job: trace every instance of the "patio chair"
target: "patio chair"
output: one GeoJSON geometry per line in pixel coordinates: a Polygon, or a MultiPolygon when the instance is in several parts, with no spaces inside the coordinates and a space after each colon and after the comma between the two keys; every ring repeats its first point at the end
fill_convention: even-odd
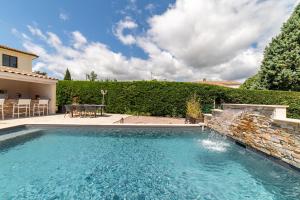
{"type": "Polygon", "coordinates": [[[45,115],[45,109],[46,111],[47,116],[49,113],[49,99],[40,99],[37,104],[36,102],[33,106],[33,116],[35,116],[35,113],[38,113],[40,117],[42,111],[43,115],[45,115]]]}
{"type": "Polygon", "coordinates": [[[77,113],[80,117],[85,116],[85,106],[83,105],[77,105],[75,106],[76,110],[76,115],[77,113]]]}
{"type": "Polygon", "coordinates": [[[72,105],[66,105],[64,106],[65,108],[65,113],[64,118],[67,114],[71,114],[73,118],[73,112],[72,105]]]}
{"type": "Polygon", "coordinates": [[[4,105],[5,99],[0,99],[0,108],[2,119],[3,121],[4,119],[4,105]]]}
{"type": "Polygon", "coordinates": [[[13,104],[13,119],[17,114],[19,119],[20,114],[25,114],[25,117],[27,117],[27,113],[28,114],[30,118],[30,107],[31,99],[19,99],[17,103],[13,104]],[[25,112],[20,113],[20,109],[25,109],[25,112]],[[15,112],[16,110],[17,108],[17,112],[15,112]]]}
{"type": "Polygon", "coordinates": [[[84,106],[85,108],[85,118],[87,114],[90,116],[94,115],[94,117],[96,117],[97,107],[92,105],[85,104],[84,106]]]}

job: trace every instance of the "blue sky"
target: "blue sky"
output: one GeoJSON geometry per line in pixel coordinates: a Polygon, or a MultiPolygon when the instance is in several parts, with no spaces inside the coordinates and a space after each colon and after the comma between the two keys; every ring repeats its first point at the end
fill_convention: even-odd
{"type": "Polygon", "coordinates": [[[67,40],[67,33],[73,30],[78,30],[90,40],[103,42],[110,46],[111,49],[115,51],[119,51],[128,56],[135,55],[144,57],[146,56],[140,48],[129,47],[120,43],[118,39],[113,35],[112,31],[115,24],[126,16],[132,16],[140,26],[134,31],[141,32],[147,28],[147,19],[154,14],[159,14],[166,10],[169,4],[174,3],[172,0],[155,1],[147,0],[140,0],[133,4],[132,4],[130,0],[103,0],[99,1],[91,0],[80,1],[68,0],[67,1],[53,0],[42,3],[38,0],[28,0],[24,1],[16,0],[9,0],[1,4],[6,6],[0,13],[0,22],[1,26],[0,33],[2,36],[2,43],[18,48],[23,48],[22,45],[11,32],[12,28],[17,28],[19,31],[28,32],[27,25],[37,26],[42,30],[50,31],[59,34],[62,40],[67,40]]]}
{"type": "Polygon", "coordinates": [[[216,80],[235,80],[242,81],[257,72],[262,58],[263,50],[272,37],[278,34],[282,24],[292,12],[299,0],[218,0],[214,1],[200,0],[108,0],[62,1],[56,0],[48,1],[28,0],[24,1],[16,0],[3,0],[0,15],[0,26],[1,44],[34,52],[41,57],[34,62],[34,70],[46,71],[50,75],[61,79],[67,67],[69,68],[74,79],[84,79],[86,72],[95,71],[102,78],[108,78],[126,80],[149,79],[152,75],[158,79],[181,81],[192,81],[204,78],[216,80]]]}

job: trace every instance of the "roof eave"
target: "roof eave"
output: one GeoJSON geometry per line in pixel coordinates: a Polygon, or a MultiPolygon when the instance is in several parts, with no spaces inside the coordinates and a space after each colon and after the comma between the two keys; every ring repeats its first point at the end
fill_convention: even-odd
{"type": "Polygon", "coordinates": [[[0,45],[0,48],[5,49],[7,50],[16,52],[28,55],[35,57],[34,59],[38,58],[39,56],[33,53],[28,52],[24,51],[9,47],[4,45],[0,45]]]}
{"type": "Polygon", "coordinates": [[[21,74],[12,73],[8,72],[0,72],[0,79],[12,80],[26,82],[36,83],[47,84],[55,84],[59,81],[56,79],[48,79],[32,76],[25,75],[21,74]]]}

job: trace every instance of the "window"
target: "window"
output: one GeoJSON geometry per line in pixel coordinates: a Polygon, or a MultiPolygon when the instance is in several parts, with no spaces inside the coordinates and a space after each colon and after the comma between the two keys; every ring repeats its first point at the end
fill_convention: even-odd
{"type": "Polygon", "coordinates": [[[13,56],[11,56],[3,54],[2,59],[2,65],[5,66],[10,67],[17,68],[17,59],[18,61],[17,57],[13,56]]]}
{"type": "Polygon", "coordinates": [[[9,66],[9,56],[8,55],[4,55],[4,53],[2,58],[3,62],[3,66],[9,66]]]}

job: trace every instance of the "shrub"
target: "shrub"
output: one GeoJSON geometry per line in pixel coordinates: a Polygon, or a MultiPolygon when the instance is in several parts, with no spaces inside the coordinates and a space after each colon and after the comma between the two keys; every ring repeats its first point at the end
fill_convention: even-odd
{"type": "Polygon", "coordinates": [[[147,81],[119,82],[103,82],[97,81],[93,82],[87,81],[59,81],[57,87],[57,104],[61,106],[72,103],[72,97],[79,96],[79,103],[92,103],[101,104],[102,98],[101,89],[108,90],[105,101],[107,104],[106,111],[112,113],[146,113],[155,116],[185,116],[186,112],[186,102],[193,93],[201,97],[201,106],[204,113],[210,112],[213,107],[213,103],[216,98],[221,99],[226,103],[266,104],[270,104],[289,105],[288,112],[288,117],[300,118],[300,92],[272,91],[250,90],[224,88],[224,87],[193,83],[171,82],[147,81]]]}
{"type": "Polygon", "coordinates": [[[198,119],[202,118],[202,114],[201,109],[200,100],[195,93],[190,99],[188,99],[187,103],[186,112],[186,116],[187,116],[194,119],[198,119]]]}

